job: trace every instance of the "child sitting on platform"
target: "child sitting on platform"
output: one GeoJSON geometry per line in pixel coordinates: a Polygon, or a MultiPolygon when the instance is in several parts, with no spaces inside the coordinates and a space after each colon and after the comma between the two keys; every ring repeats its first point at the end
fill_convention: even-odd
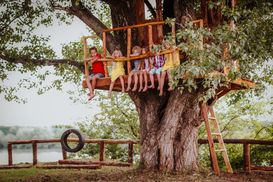
{"type": "MultiPolygon", "coordinates": [[[[162,69],[162,73],[160,83],[160,91],[159,96],[161,96],[163,95],[163,91],[165,80],[166,74],[168,77],[170,81],[172,79],[170,73],[172,69],[180,65],[179,51],[175,46],[171,45],[171,43],[167,41],[163,41],[163,45],[165,49],[166,50],[168,50],[173,51],[165,54],[165,63],[162,69]]],[[[169,85],[168,91],[172,91],[173,89],[171,85],[169,85]]]]}
{"type": "MultiPolygon", "coordinates": [[[[140,86],[138,91],[141,92],[142,89],[142,93],[143,92],[147,91],[148,87],[148,78],[147,74],[151,75],[150,76],[150,80],[154,79],[153,78],[153,75],[149,73],[151,69],[150,63],[151,65],[151,59],[147,57],[147,58],[142,59],[141,62],[141,70],[139,76],[139,80],[140,86]],[[143,76],[144,78],[144,89],[143,86],[143,76]]],[[[147,54],[147,48],[145,47],[143,47],[141,51],[142,56],[147,54]]]]}
{"type": "MultiPolygon", "coordinates": [[[[133,66],[134,66],[133,70],[129,73],[128,80],[128,85],[126,91],[128,92],[131,88],[132,77],[134,76],[134,86],[132,90],[132,91],[136,91],[137,90],[138,76],[138,75],[140,71],[140,60],[133,60],[133,66]]],[[[130,57],[139,56],[141,52],[141,47],[137,46],[134,46],[132,50],[133,53],[129,56],[132,56],[130,57]]]]}
{"type": "Polygon", "coordinates": [[[152,61],[152,68],[149,73],[150,73],[151,83],[152,84],[147,87],[150,88],[155,88],[154,82],[154,78],[153,75],[156,74],[158,81],[158,88],[156,89],[160,90],[160,81],[162,68],[163,64],[164,66],[165,60],[164,56],[159,54],[159,50],[157,51],[156,52],[156,53],[154,57],[151,57],[152,61]]]}
{"type": "Polygon", "coordinates": [[[103,63],[100,61],[98,60],[102,57],[101,56],[97,51],[97,49],[96,47],[92,47],[89,49],[90,53],[90,57],[91,58],[83,60],[85,61],[92,65],[91,72],[92,73],[88,76],[86,78],[87,87],[88,87],[90,93],[88,94],[89,96],[88,100],[90,100],[95,96],[94,93],[94,89],[96,85],[96,80],[99,78],[103,78],[105,74],[104,69],[103,63]],[[92,84],[90,83],[90,79],[92,79],[92,84]]]}
{"type": "MultiPolygon", "coordinates": [[[[121,85],[122,89],[122,92],[125,92],[124,85],[124,81],[123,76],[125,73],[123,62],[118,62],[114,61],[112,62],[112,66],[111,83],[109,88],[109,92],[108,97],[110,98],[112,96],[112,92],[115,82],[119,77],[121,85]]],[[[112,59],[119,58],[123,57],[119,46],[116,46],[116,47],[112,55],[112,59]]]]}

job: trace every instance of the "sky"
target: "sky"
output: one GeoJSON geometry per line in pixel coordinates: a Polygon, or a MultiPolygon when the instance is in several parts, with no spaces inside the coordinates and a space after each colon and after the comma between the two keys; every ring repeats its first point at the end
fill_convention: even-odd
{"type": "MultiPolygon", "coordinates": [[[[36,89],[25,90],[21,90],[17,93],[20,97],[28,99],[26,104],[6,101],[3,94],[0,94],[0,126],[12,126],[16,125],[23,126],[48,126],[60,124],[72,124],[77,121],[81,121],[92,118],[96,112],[100,112],[96,101],[90,102],[86,104],[80,102],[74,103],[68,98],[72,96],[65,92],[70,91],[77,91],[78,87],[81,87],[81,83],[75,84],[64,84],[64,91],[59,91],[52,89],[42,95],[38,95],[36,89]]],[[[66,44],[72,41],[79,41],[82,36],[90,35],[90,34],[86,26],[77,18],[74,19],[71,25],[59,24],[55,21],[52,27],[41,27],[36,30],[36,34],[41,35],[49,35],[50,37],[49,45],[51,45],[56,52],[58,57],[61,57],[61,50],[62,44],[66,44]]],[[[5,85],[15,85],[19,79],[25,78],[28,79],[32,79],[29,73],[21,74],[17,72],[9,72],[9,76],[7,81],[5,81],[5,85]]],[[[41,71],[53,69],[50,67],[44,67],[41,71]]],[[[87,95],[86,97],[80,99],[87,99],[87,95]]],[[[53,75],[51,79],[55,79],[53,75]]]]}

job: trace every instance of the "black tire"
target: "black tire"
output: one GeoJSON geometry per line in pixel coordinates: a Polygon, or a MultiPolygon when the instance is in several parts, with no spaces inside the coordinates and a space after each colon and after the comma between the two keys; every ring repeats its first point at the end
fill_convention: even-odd
{"type": "Polygon", "coordinates": [[[67,130],[62,134],[61,139],[61,143],[62,147],[65,151],[75,153],[79,151],[84,147],[85,141],[84,137],[81,135],[80,131],[79,131],[75,129],[71,129],[67,130]],[[79,142],[75,148],[70,148],[68,144],[68,140],[67,142],[68,136],[72,133],[76,134],[79,139],[79,142]]]}

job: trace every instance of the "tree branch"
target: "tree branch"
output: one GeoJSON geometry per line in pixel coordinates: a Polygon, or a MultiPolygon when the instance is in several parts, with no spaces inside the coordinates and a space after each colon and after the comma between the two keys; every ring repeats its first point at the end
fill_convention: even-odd
{"type": "Polygon", "coordinates": [[[156,18],[156,13],[154,9],[149,1],[150,0],[144,0],[144,2],[149,10],[153,17],[156,18]]]}
{"type": "MultiPolygon", "coordinates": [[[[81,20],[96,33],[96,35],[102,39],[102,34],[103,30],[108,28],[96,17],[80,2],[78,4],[74,2],[76,1],[75,0],[71,0],[72,4],[72,6],[70,7],[63,7],[59,5],[53,4],[55,3],[51,1],[51,5],[53,9],[65,11],[66,12],[77,17],[81,20]]],[[[114,38],[111,34],[107,34],[106,40],[107,42],[107,48],[109,52],[113,52],[115,46],[115,42],[114,38]]]]}
{"type": "Polygon", "coordinates": [[[18,64],[18,63],[25,64],[31,64],[35,66],[57,66],[62,64],[69,65],[76,67],[82,72],[84,73],[84,64],[76,61],[75,60],[67,59],[37,59],[19,58],[14,58],[1,55],[0,54],[0,59],[4,60],[11,63],[18,64]]]}

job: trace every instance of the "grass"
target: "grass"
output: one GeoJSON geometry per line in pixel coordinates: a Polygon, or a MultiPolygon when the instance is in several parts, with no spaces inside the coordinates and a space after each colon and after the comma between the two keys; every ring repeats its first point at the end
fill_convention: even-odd
{"type": "Polygon", "coordinates": [[[196,182],[203,181],[207,182],[214,181],[222,182],[231,181],[243,181],[262,182],[273,181],[273,172],[254,172],[250,174],[241,173],[237,173],[233,174],[222,173],[220,177],[213,175],[210,171],[206,171],[195,173],[185,173],[181,174],[177,173],[166,173],[158,172],[147,170],[146,171],[140,170],[135,167],[102,167],[102,169],[95,170],[79,169],[53,169],[49,170],[45,169],[36,169],[34,166],[33,168],[23,169],[16,169],[0,170],[0,182],[12,182],[16,181],[27,182],[43,182],[47,181],[60,182],[71,182],[75,181],[79,182],[96,181],[124,181],[133,182],[137,181],[141,182],[158,181],[166,182],[173,181],[192,181],[196,182]]]}

